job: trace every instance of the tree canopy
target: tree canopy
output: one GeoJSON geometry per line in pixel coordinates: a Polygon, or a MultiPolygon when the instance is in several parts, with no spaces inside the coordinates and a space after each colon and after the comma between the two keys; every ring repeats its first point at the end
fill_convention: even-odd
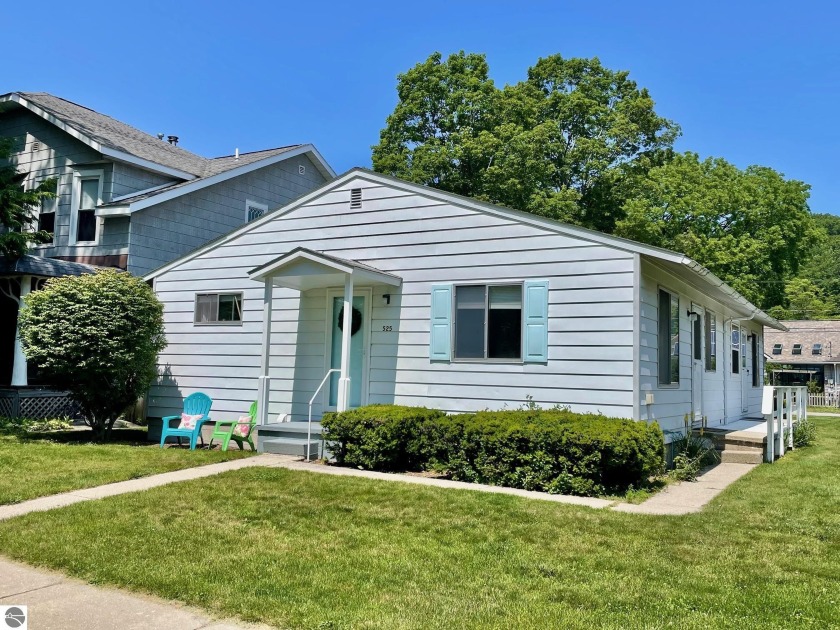
{"type": "Polygon", "coordinates": [[[28,295],[19,317],[20,332],[26,356],[53,385],[67,390],[80,405],[85,418],[99,440],[105,438],[122,412],[146,392],[157,373],[157,355],[166,345],[163,326],[163,308],[151,288],[141,279],[124,272],[108,269],[80,276],[68,276],[50,279],[42,289],[28,295]]]}
{"type": "Polygon", "coordinates": [[[49,179],[28,190],[23,187],[29,173],[19,172],[9,160],[12,154],[13,143],[11,139],[0,137],[0,255],[14,259],[24,255],[32,244],[48,242],[52,239],[50,233],[31,229],[37,226],[37,214],[43,200],[55,198],[56,186],[56,179],[49,179]]]}
{"type": "Polygon", "coordinates": [[[606,69],[598,59],[565,59],[558,54],[540,60],[528,71],[526,80],[499,90],[490,78],[485,55],[460,52],[444,60],[438,52],[397,78],[398,103],[380,134],[380,142],[372,148],[374,170],[467,196],[610,232],[622,203],[624,182],[642,165],[659,162],[679,133],[678,126],[654,112],[654,103],[647,90],[638,87],[626,72],[606,69]]]}
{"type": "Polygon", "coordinates": [[[616,226],[616,234],[635,240],[679,251],[699,261],[762,309],[782,304],[785,298],[785,282],[794,276],[820,234],[815,228],[807,204],[809,186],[801,182],[785,179],[771,168],[754,166],[741,170],[720,158],[702,160],[694,153],[677,154],[663,165],[654,167],[635,183],[632,196],[624,203],[624,217],[616,226]]]}

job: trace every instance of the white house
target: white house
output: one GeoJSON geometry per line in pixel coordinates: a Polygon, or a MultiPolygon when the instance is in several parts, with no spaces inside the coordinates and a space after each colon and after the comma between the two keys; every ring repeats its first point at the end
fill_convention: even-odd
{"type": "Polygon", "coordinates": [[[665,431],[681,428],[687,413],[712,425],[761,415],[763,327],[785,328],[697,263],[680,254],[450,194],[356,168],[308,194],[148,274],[164,306],[168,346],[160,357],[161,377],[150,393],[148,415],[153,418],[179,412],[183,396],[202,390],[214,399],[211,417],[228,418],[245,412],[252,401],[259,398],[263,426],[286,414],[294,421],[307,420],[310,401],[329,370],[333,370],[311,408],[316,419],[326,410],[376,403],[423,405],[453,412],[519,406],[529,398],[541,406],[565,405],[574,410],[659,422],[665,431]]]}

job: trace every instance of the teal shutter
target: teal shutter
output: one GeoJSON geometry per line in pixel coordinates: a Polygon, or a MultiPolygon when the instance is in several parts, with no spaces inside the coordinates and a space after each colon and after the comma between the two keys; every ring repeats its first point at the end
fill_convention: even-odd
{"type": "Polygon", "coordinates": [[[433,285],[431,292],[430,352],[430,360],[435,361],[449,361],[451,357],[451,328],[452,306],[452,284],[433,285]]]}
{"type": "Polygon", "coordinates": [[[548,281],[525,281],[524,286],[524,324],[525,328],[524,341],[524,363],[546,363],[548,359],[548,281]]]}

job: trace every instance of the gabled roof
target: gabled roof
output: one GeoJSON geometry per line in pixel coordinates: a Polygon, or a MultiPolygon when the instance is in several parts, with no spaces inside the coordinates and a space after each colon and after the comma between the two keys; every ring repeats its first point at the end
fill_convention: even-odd
{"type": "Polygon", "coordinates": [[[313,288],[333,286],[343,284],[345,275],[351,275],[358,280],[393,286],[400,286],[402,281],[400,277],[360,262],[330,255],[303,247],[299,247],[248,272],[251,280],[264,280],[269,277],[274,279],[274,283],[284,287],[305,290],[313,288]]]}
{"type": "Polygon", "coordinates": [[[840,363],[840,320],[788,320],[780,322],[788,329],[784,331],[765,329],[765,352],[769,352],[767,361],[774,363],[789,364],[805,364],[840,363]],[[777,344],[781,344],[781,354],[772,354],[772,347],[777,344]],[[801,354],[793,354],[793,344],[801,344],[801,354]],[[821,344],[821,354],[813,354],[814,344],[821,344]]]}
{"type": "Polygon", "coordinates": [[[713,297],[742,315],[744,319],[752,319],[766,326],[782,330],[784,326],[754,305],[710,271],[684,254],[556,221],[525,212],[483,202],[457,194],[439,190],[362,168],[356,167],[332,181],[286,205],[266,213],[262,217],[210,242],[188,254],[161,267],[147,275],[145,279],[151,279],[173,268],[244,234],[258,229],[262,225],[286,214],[355,178],[361,179],[477,211],[510,219],[554,232],[564,234],[624,251],[639,254],[693,280],[702,287],[713,297]]]}
{"type": "Polygon", "coordinates": [[[106,156],[170,176],[178,180],[169,184],[155,187],[118,199],[99,207],[107,209],[100,216],[127,214],[171,198],[304,153],[308,156],[326,179],[335,178],[335,173],[312,144],[297,144],[235,155],[206,158],[169,143],[101,113],[48,93],[13,92],[0,96],[0,113],[5,102],[26,108],[106,156]]]}

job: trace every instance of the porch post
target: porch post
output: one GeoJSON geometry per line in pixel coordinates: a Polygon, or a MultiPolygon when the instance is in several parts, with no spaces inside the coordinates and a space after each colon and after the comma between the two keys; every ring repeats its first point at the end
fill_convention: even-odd
{"type": "Polygon", "coordinates": [[[258,386],[258,416],[260,425],[268,424],[268,411],[270,386],[269,371],[271,340],[272,316],[273,288],[273,278],[268,276],[265,280],[263,314],[263,331],[261,349],[261,369],[258,386]]]}
{"type": "MultiPolygon", "coordinates": [[[[20,334],[20,327],[18,322],[15,335],[13,363],[13,370],[11,384],[13,386],[28,386],[27,360],[23,350],[20,334]]],[[[20,297],[18,301],[19,308],[18,313],[19,314],[24,305],[24,298],[30,293],[32,277],[26,275],[21,277],[20,282],[20,297]]]]}
{"type": "Polygon", "coordinates": [[[343,307],[342,346],[337,408],[339,412],[346,411],[349,406],[350,378],[349,372],[350,366],[350,349],[351,345],[352,325],[353,279],[352,272],[345,274],[345,281],[343,307]]]}

